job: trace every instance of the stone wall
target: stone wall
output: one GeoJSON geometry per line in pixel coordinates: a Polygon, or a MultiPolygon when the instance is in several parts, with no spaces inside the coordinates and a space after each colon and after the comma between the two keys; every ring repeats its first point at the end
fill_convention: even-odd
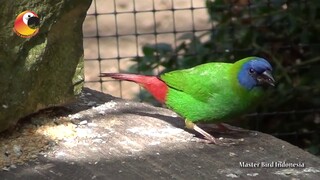
{"type": "Polygon", "coordinates": [[[0,26],[0,109],[0,132],[15,124],[20,118],[44,108],[65,103],[73,99],[75,94],[79,93],[82,87],[83,77],[83,53],[82,26],[87,10],[91,4],[91,0],[76,1],[60,0],[35,0],[33,1],[23,0],[17,1],[2,1],[0,8],[1,17],[0,26]],[[39,32],[35,36],[28,38],[19,37],[13,30],[14,23],[17,16],[25,10],[30,10],[36,13],[40,17],[39,32]]]}

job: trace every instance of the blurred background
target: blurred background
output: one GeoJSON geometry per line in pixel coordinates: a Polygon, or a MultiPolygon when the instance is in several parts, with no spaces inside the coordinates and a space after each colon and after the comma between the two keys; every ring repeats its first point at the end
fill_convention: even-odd
{"type": "Polygon", "coordinates": [[[203,63],[217,61],[232,62],[248,56],[259,56],[268,59],[272,64],[275,70],[274,74],[277,81],[277,86],[269,90],[265,100],[258,108],[246,115],[233,120],[230,124],[253,130],[264,132],[275,136],[319,156],[320,152],[320,40],[320,0],[298,0],[294,1],[280,0],[264,0],[258,1],[240,0],[93,0],[83,26],[84,40],[85,76],[85,86],[100,91],[119,97],[151,103],[160,106],[151,96],[134,83],[98,78],[99,72],[127,72],[154,75],[168,71],[187,68],[203,63]]]}

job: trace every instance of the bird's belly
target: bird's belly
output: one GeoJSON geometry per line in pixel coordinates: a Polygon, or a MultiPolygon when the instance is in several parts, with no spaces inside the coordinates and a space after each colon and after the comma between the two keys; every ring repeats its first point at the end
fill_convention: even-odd
{"type": "Polygon", "coordinates": [[[213,97],[206,102],[200,101],[195,99],[188,95],[183,94],[175,98],[171,98],[167,100],[167,106],[183,117],[193,122],[201,122],[214,123],[221,122],[240,114],[248,109],[250,103],[246,102],[245,104],[240,98],[215,97],[213,97]]]}

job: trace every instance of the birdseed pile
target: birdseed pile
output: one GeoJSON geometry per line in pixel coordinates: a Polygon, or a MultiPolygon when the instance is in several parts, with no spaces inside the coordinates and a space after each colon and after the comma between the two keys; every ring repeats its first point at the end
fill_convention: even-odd
{"type": "Polygon", "coordinates": [[[76,129],[77,125],[68,118],[62,116],[60,117],[48,118],[48,114],[43,112],[35,115],[19,123],[15,128],[8,131],[4,132],[0,135],[0,169],[7,171],[13,168],[16,168],[17,165],[22,165],[29,161],[36,161],[39,154],[43,153],[56,145],[60,141],[66,138],[74,138],[76,135],[76,129]]]}

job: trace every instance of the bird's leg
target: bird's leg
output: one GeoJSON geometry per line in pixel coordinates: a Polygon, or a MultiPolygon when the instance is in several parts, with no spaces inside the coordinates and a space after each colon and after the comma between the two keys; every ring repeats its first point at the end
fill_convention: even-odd
{"type": "Polygon", "coordinates": [[[227,126],[223,123],[217,123],[216,125],[221,132],[248,132],[246,130],[240,129],[231,128],[227,126]]]}
{"type": "Polygon", "coordinates": [[[223,132],[231,131],[233,130],[229,128],[222,123],[218,123],[216,124],[218,128],[221,132],[223,132]]]}
{"type": "Polygon", "coordinates": [[[216,141],[216,139],[211,135],[202,129],[192,122],[187,120],[185,120],[185,124],[188,129],[192,129],[196,131],[205,137],[205,139],[206,139],[215,144],[217,144],[216,141]]]}

